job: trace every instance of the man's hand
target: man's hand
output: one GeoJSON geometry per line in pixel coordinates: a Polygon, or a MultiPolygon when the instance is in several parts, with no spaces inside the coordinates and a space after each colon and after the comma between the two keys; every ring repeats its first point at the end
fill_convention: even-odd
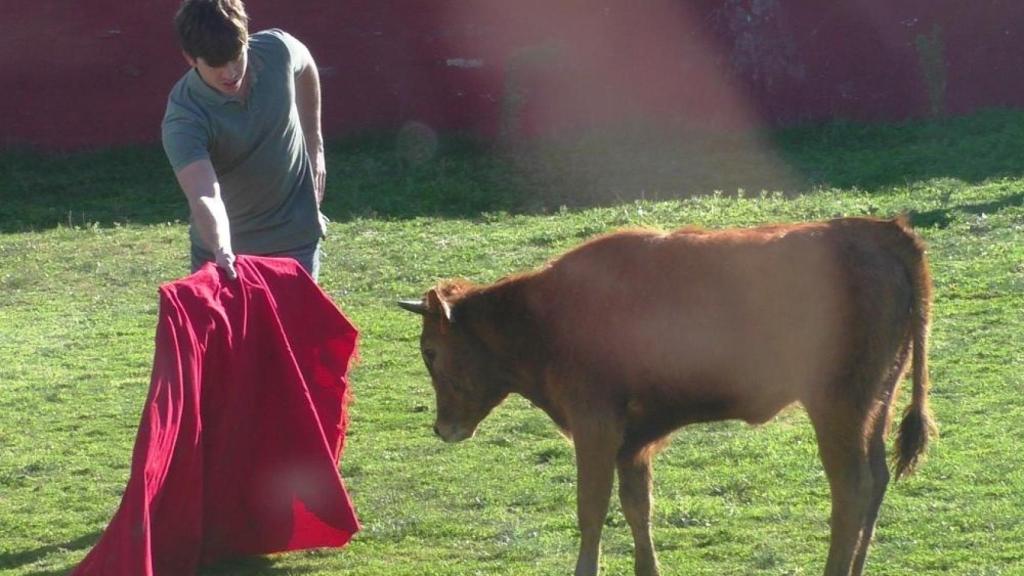
{"type": "Polygon", "coordinates": [[[230,251],[218,250],[215,256],[216,264],[228,275],[229,279],[233,280],[237,279],[237,273],[234,266],[236,257],[230,251]]]}
{"type": "Polygon", "coordinates": [[[326,238],[328,230],[328,225],[331,220],[321,212],[318,215],[319,224],[320,228],[321,238],[326,238]]]}

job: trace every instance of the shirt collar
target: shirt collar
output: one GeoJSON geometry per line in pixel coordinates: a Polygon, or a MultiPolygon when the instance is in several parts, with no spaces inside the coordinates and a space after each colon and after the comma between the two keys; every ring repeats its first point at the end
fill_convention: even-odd
{"type": "MultiPolygon", "coordinates": [[[[230,103],[243,104],[242,100],[237,96],[231,96],[225,95],[210,86],[204,81],[196,68],[192,68],[187,75],[187,82],[190,89],[213,104],[226,105],[230,103]]],[[[258,58],[254,57],[254,52],[250,45],[248,57],[248,68],[246,73],[250,76],[248,91],[250,97],[258,81],[259,73],[263,69],[263,64],[258,58]]]]}
{"type": "Polygon", "coordinates": [[[196,68],[194,68],[187,74],[187,82],[190,89],[204,99],[212,103],[222,105],[232,101],[238,101],[234,98],[223,94],[211,87],[204,81],[196,68]]]}

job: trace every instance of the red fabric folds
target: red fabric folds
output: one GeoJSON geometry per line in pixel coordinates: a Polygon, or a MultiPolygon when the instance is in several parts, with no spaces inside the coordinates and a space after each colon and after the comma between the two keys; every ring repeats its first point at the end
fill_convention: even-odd
{"type": "Polygon", "coordinates": [[[348,368],[357,348],[357,330],[294,260],[240,256],[236,264],[239,279],[231,281],[211,263],[189,277],[162,286],[152,377],[133,452],[131,474],[119,508],[100,540],[71,575],[76,576],[180,576],[194,574],[198,567],[223,558],[309,548],[344,546],[360,527],[337,468],[347,428],[348,368]]]}

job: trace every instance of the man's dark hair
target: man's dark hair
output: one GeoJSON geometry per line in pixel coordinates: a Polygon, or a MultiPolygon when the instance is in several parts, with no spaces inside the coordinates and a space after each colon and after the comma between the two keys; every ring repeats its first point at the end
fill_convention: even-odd
{"type": "Polygon", "coordinates": [[[184,0],[175,17],[175,26],[182,49],[193,58],[201,58],[211,67],[220,67],[238,58],[248,43],[248,20],[243,2],[239,0],[184,0]]]}

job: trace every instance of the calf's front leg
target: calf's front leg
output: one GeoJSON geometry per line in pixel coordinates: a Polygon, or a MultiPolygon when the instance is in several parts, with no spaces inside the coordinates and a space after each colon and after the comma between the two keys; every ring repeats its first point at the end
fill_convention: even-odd
{"type": "Polygon", "coordinates": [[[615,470],[615,455],[622,438],[607,427],[603,427],[598,422],[596,426],[573,426],[577,466],[577,503],[578,521],[581,534],[580,549],[574,576],[597,576],[600,554],[600,541],[603,525],[607,514],[615,470]]]}

